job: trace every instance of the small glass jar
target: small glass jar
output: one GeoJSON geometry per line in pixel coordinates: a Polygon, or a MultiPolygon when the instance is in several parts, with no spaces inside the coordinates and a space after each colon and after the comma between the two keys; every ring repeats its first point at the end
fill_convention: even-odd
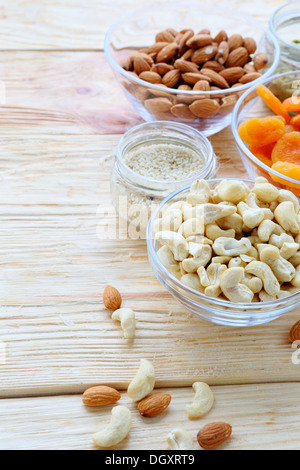
{"type": "Polygon", "coordinates": [[[284,71],[291,68],[296,69],[300,69],[300,0],[296,0],[287,3],[275,11],[270,20],[270,29],[278,41],[281,51],[281,63],[279,67],[279,71],[284,71]]]}
{"type": "Polygon", "coordinates": [[[195,129],[183,124],[166,121],[155,121],[136,126],[123,135],[115,151],[115,160],[111,177],[111,190],[114,206],[121,219],[127,221],[129,230],[133,238],[145,238],[147,225],[150,216],[164,198],[175,190],[190,184],[196,179],[210,179],[215,175],[217,168],[217,160],[211,144],[204,135],[195,129]],[[169,144],[178,145],[195,152],[201,157],[203,165],[198,171],[184,179],[172,180],[156,180],[152,178],[143,176],[133,170],[126,164],[125,159],[129,152],[143,148],[152,144],[169,144]]]}

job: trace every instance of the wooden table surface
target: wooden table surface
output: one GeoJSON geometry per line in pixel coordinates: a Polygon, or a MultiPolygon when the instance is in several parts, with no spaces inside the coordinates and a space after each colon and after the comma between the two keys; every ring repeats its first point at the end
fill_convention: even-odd
{"type": "MultiPolygon", "coordinates": [[[[150,268],[144,241],[98,239],[97,232],[101,228],[103,209],[111,206],[109,183],[112,153],[122,133],[140,121],[118,87],[103,53],[104,33],[119,15],[134,10],[137,4],[132,0],[56,0],[41,2],[37,0],[0,0],[0,78],[6,87],[6,101],[0,109],[0,172],[0,281],[1,303],[0,316],[0,449],[94,449],[90,436],[109,420],[110,407],[91,410],[81,404],[81,393],[92,384],[107,384],[125,391],[143,356],[154,362],[157,378],[156,387],[166,389],[174,397],[167,413],[151,420],[142,419],[130,403],[134,416],[132,430],[128,438],[116,448],[125,449],[166,449],[165,436],[175,426],[181,426],[195,434],[203,424],[212,421],[227,421],[233,426],[234,435],[227,449],[300,449],[300,413],[299,394],[300,366],[292,363],[292,350],[287,335],[292,324],[299,319],[299,311],[294,311],[267,325],[253,328],[235,329],[212,325],[189,313],[158,284],[150,268]],[[114,323],[102,303],[102,292],[107,283],[116,286],[122,293],[125,305],[137,311],[137,331],[133,343],[123,339],[119,325],[114,323]],[[191,383],[201,380],[211,384],[216,396],[216,405],[206,417],[199,421],[188,421],[184,407],[193,397],[191,383]]],[[[246,176],[229,128],[210,139],[221,162],[221,176],[246,176]]],[[[249,14],[266,24],[273,10],[285,2],[275,0],[252,0],[243,5],[237,0],[232,0],[230,7],[249,14]]],[[[153,0],[142,0],[138,6],[150,6],[153,0]]],[[[129,403],[125,392],[120,403],[129,403]]],[[[226,7],[228,2],[213,1],[226,7]]],[[[109,220],[116,221],[113,211],[109,220]]]]}

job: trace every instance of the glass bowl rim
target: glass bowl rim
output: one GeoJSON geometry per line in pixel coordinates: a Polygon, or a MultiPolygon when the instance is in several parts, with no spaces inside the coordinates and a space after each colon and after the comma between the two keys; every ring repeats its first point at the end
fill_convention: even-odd
{"type": "MultiPolygon", "coordinates": [[[[236,143],[241,150],[246,154],[249,159],[255,163],[258,167],[263,168],[266,173],[270,173],[279,178],[286,181],[298,185],[300,188],[300,181],[289,177],[284,175],[269,167],[262,162],[253,154],[249,150],[246,145],[242,140],[239,135],[238,130],[238,121],[237,117],[241,107],[246,97],[250,95],[254,91],[256,91],[256,86],[253,86],[241,96],[237,102],[233,110],[232,115],[232,119],[231,126],[234,138],[236,143]]],[[[282,77],[295,74],[300,74],[300,69],[297,70],[286,72],[272,76],[266,79],[263,83],[267,83],[282,77]]]]}
{"type": "MultiPolygon", "coordinates": [[[[164,4],[157,4],[150,7],[138,9],[125,15],[115,22],[108,30],[105,36],[104,43],[104,51],[109,62],[113,70],[115,70],[129,80],[132,81],[141,86],[156,90],[163,91],[172,94],[180,94],[190,96],[194,96],[207,94],[207,91],[180,90],[169,88],[167,90],[159,85],[152,84],[133,76],[119,65],[112,56],[109,49],[110,39],[115,29],[121,24],[135,15],[148,12],[156,9],[165,8],[169,8],[174,9],[180,5],[177,3],[168,3],[164,4]]],[[[278,66],[280,59],[280,46],[274,34],[266,27],[248,15],[236,12],[232,10],[219,7],[213,7],[218,12],[224,12],[229,13],[236,17],[242,18],[250,22],[261,29],[272,41],[275,51],[275,57],[273,62],[269,69],[259,78],[253,81],[252,83],[259,84],[267,77],[271,76],[278,66]]],[[[209,95],[218,96],[223,94],[230,95],[245,90],[249,88],[249,83],[238,87],[221,90],[212,91],[209,95]]],[[[183,7],[192,6],[200,7],[200,4],[193,2],[189,2],[187,3],[180,3],[183,7]]]]}
{"type": "Polygon", "coordinates": [[[269,26],[272,33],[276,40],[281,42],[296,52],[299,52],[299,46],[297,46],[293,44],[286,41],[278,34],[274,24],[276,15],[289,5],[296,4],[297,2],[300,6],[300,4],[299,0],[295,0],[288,2],[281,6],[276,9],[272,15],[269,21],[269,26]]]}
{"type": "MultiPolygon", "coordinates": [[[[147,236],[146,234],[148,252],[149,256],[154,262],[156,266],[165,277],[171,280],[173,284],[174,284],[183,291],[194,295],[199,301],[203,300],[211,303],[217,306],[227,308],[230,310],[243,310],[248,309],[253,314],[265,307],[270,307],[282,306],[282,303],[288,299],[290,301],[300,299],[300,291],[283,298],[265,302],[240,303],[235,303],[230,301],[207,296],[185,285],[168,271],[161,263],[154,248],[154,244],[152,242],[153,224],[163,207],[175,197],[181,193],[190,189],[190,185],[173,192],[163,200],[150,217],[147,228],[147,236]]],[[[208,184],[220,182],[225,179],[231,181],[241,181],[254,184],[254,180],[243,178],[216,178],[207,180],[208,184]]],[[[199,302],[199,306],[201,309],[201,305],[199,302]]]]}
{"type": "Polygon", "coordinates": [[[170,121],[153,121],[149,122],[145,122],[133,127],[123,134],[118,143],[115,153],[118,164],[123,169],[125,168],[127,173],[143,187],[148,188],[152,184],[160,184],[163,189],[175,184],[180,185],[178,184],[186,185],[193,182],[196,179],[204,178],[204,176],[213,164],[215,159],[215,166],[216,164],[216,156],[212,145],[208,138],[200,131],[187,125],[187,124],[170,121]],[[132,132],[155,125],[155,124],[160,127],[169,126],[195,133],[203,143],[205,145],[207,152],[205,160],[205,165],[200,171],[180,180],[158,180],[140,175],[132,170],[125,162],[123,159],[118,156],[122,154],[121,148],[124,141],[132,132]]]}

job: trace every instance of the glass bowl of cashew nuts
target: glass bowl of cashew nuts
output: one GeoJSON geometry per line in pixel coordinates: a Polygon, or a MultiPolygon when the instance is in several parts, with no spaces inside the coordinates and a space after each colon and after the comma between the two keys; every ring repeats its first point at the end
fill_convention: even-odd
{"type": "Polygon", "coordinates": [[[189,310],[209,321],[218,324],[237,327],[253,326],[269,322],[300,305],[300,204],[296,196],[288,190],[277,188],[262,177],[258,177],[255,181],[231,178],[226,179],[198,180],[188,187],[175,191],[164,200],[150,218],[147,230],[147,241],[149,260],[154,273],[163,286],[189,310]]]}

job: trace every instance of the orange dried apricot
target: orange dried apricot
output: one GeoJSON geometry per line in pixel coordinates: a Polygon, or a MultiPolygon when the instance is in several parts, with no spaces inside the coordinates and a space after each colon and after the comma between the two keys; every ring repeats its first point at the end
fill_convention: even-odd
{"type": "Polygon", "coordinates": [[[296,128],[300,127],[300,114],[298,114],[291,119],[291,124],[296,127],[298,127],[296,128]]]}
{"type": "Polygon", "coordinates": [[[287,122],[289,122],[290,118],[290,116],[281,102],[265,85],[261,84],[257,86],[257,92],[258,96],[260,96],[268,107],[276,114],[283,117],[286,121],[287,122]]]}
{"type": "Polygon", "coordinates": [[[285,131],[285,125],[282,119],[280,119],[276,116],[270,116],[262,119],[256,118],[252,118],[245,122],[240,125],[238,131],[241,138],[244,142],[250,145],[257,146],[263,146],[268,145],[278,140],[284,135],[285,131]]]}
{"type": "MultiPolygon", "coordinates": [[[[295,165],[291,163],[278,161],[272,165],[272,169],[282,174],[283,175],[293,179],[298,180],[300,181],[300,165],[295,165]]],[[[289,188],[293,188],[292,190],[295,195],[300,196],[300,193],[299,184],[294,183],[286,181],[286,180],[270,173],[270,177],[276,182],[289,187],[289,188]]]]}
{"type": "Polygon", "coordinates": [[[264,146],[249,146],[249,151],[260,160],[260,161],[268,166],[272,166],[271,154],[272,156],[272,151],[274,147],[275,143],[271,143],[271,144],[264,146]]]}
{"type": "Polygon", "coordinates": [[[288,162],[296,165],[300,165],[300,132],[294,131],[296,132],[291,132],[286,134],[279,139],[275,145],[272,154],[272,162],[275,163],[279,161],[284,162],[288,162]]]}
{"type": "Polygon", "coordinates": [[[293,96],[284,100],[282,104],[286,111],[289,112],[300,112],[300,97],[294,96],[293,96]]]}

